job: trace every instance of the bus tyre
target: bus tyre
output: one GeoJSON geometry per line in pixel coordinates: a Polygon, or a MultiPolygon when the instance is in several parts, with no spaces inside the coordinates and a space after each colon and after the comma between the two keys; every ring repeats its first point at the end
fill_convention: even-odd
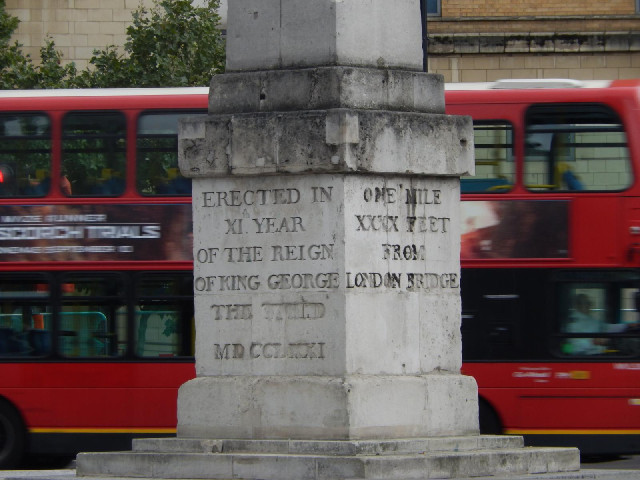
{"type": "Polygon", "coordinates": [[[16,467],[20,462],[24,453],[26,442],[26,438],[25,427],[19,414],[14,407],[4,400],[0,399],[0,469],[8,469],[16,467]]]}
{"type": "Polygon", "coordinates": [[[481,398],[479,400],[479,426],[481,434],[490,435],[501,435],[503,432],[501,422],[496,412],[490,404],[481,398]]]}

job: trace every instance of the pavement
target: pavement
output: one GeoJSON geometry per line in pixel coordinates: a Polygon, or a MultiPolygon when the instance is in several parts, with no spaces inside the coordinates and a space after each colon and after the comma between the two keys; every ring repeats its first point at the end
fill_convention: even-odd
{"type": "MultiPolygon", "coordinates": [[[[640,480],[640,470],[614,470],[592,469],[587,468],[577,472],[546,474],[518,475],[464,478],[457,479],[459,480],[640,480]]],[[[0,471],[0,480],[76,480],[80,479],[95,480],[141,480],[140,478],[134,479],[115,477],[101,477],[97,476],[87,477],[77,477],[75,469],[62,469],[58,470],[8,470],[0,471]]]]}
{"type": "Polygon", "coordinates": [[[43,480],[50,479],[61,480],[69,478],[76,479],[76,469],[58,469],[56,470],[0,470],[0,480],[19,479],[39,479],[43,480]]]}

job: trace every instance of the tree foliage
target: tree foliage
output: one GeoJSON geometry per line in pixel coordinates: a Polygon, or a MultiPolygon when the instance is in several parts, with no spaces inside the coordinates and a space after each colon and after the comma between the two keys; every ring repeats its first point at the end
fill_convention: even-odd
{"type": "Polygon", "coordinates": [[[114,45],[95,52],[90,62],[94,68],[81,74],[89,86],[100,87],[117,87],[136,86],[145,87],[168,86],[204,86],[208,84],[212,76],[224,69],[225,53],[224,41],[218,27],[220,19],[216,12],[219,4],[219,0],[207,0],[205,7],[193,7],[190,0],[156,0],[153,8],[148,10],[141,6],[134,12],[132,25],[127,28],[128,39],[124,47],[124,54],[120,54],[114,45]]]}
{"type": "Polygon", "coordinates": [[[214,74],[223,71],[225,60],[225,44],[219,28],[220,17],[216,14],[220,0],[207,0],[204,7],[194,7],[190,0],[154,0],[154,6],[150,9],[141,6],[133,12],[132,23],[127,29],[127,40],[122,51],[113,45],[94,51],[88,68],[79,73],[73,63],[62,65],[62,55],[55,48],[54,42],[48,39],[40,51],[41,62],[36,66],[29,56],[23,54],[19,42],[10,43],[11,36],[18,25],[18,19],[5,13],[5,0],[0,0],[0,89],[27,88],[125,87],[198,86],[206,86],[214,74]]]}
{"type": "Polygon", "coordinates": [[[11,43],[11,37],[18,25],[19,21],[18,19],[9,15],[5,11],[5,0],[0,0],[0,88],[4,89],[11,88],[21,88],[21,78],[30,76],[30,60],[28,56],[25,57],[20,49],[21,45],[16,42],[11,43]]]}

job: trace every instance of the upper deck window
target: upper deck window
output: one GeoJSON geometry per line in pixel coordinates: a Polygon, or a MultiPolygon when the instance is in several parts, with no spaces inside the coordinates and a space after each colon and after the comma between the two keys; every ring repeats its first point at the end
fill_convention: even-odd
{"type": "Polygon", "coordinates": [[[124,193],[125,183],[126,130],[126,123],[124,115],[118,112],[72,112],[65,116],[63,122],[63,139],[62,174],[67,177],[70,183],[70,189],[64,193],[71,196],[116,196],[124,193]]]}
{"type": "Polygon", "coordinates": [[[540,192],[575,191],[618,191],[628,188],[632,182],[632,176],[629,151],[623,126],[616,113],[604,105],[586,104],[556,104],[533,106],[526,114],[525,174],[524,181],[529,190],[540,192]]]}
{"type": "Polygon", "coordinates": [[[40,197],[46,195],[50,188],[51,158],[51,130],[49,118],[45,114],[22,113],[5,113],[0,116],[0,197],[40,197]]]}
{"type": "Polygon", "coordinates": [[[191,195],[191,180],[182,176],[178,167],[178,146],[177,141],[179,117],[191,112],[166,112],[164,113],[149,113],[141,115],[138,122],[137,147],[137,189],[143,195],[191,195]]]}
{"type": "Polygon", "coordinates": [[[500,121],[493,121],[489,122],[474,122],[475,161],[476,171],[474,176],[462,177],[461,182],[461,193],[503,193],[509,191],[514,183],[515,173],[515,166],[513,160],[513,128],[509,123],[500,121]]]}

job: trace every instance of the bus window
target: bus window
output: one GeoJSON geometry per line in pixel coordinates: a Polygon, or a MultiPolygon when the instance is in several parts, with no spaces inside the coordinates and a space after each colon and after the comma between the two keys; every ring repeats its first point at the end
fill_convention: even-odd
{"type": "Polygon", "coordinates": [[[639,323],[638,314],[635,308],[635,296],[638,289],[629,282],[613,281],[605,283],[593,282],[559,283],[558,293],[558,313],[560,337],[560,354],[564,356],[595,356],[599,355],[628,357],[640,355],[640,339],[637,328],[639,323]]]}
{"type": "Polygon", "coordinates": [[[462,303],[462,353],[464,362],[484,360],[500,361],[515,360],[539,360],[549,355],[544,348],[545,332],[540,327],[540,319],[546,317],[546,302],[541,301],[541,293],[538,287],[546,283],[548,276],[544,269],[478,269],[464,268],[461,275],[462,303]]]}
{"type": "Polygon", "coordinates": [[[581,104],[564,105],[538,105],[530,108],[526,116],[526,134],[525,183],[528,189],[539,192],[572,191],[618,191],[629,187],[632,181],[629,152],[623,127],[617,115],[605,105],[581,104]]]}
{"type": "Polygon", "coordinates": [[[134,331],[135,333],[136,355],[140,357],[151,357],[155,358],[164,357],[193,356],[192,332],[193,328],[192,282],[191,275],[174,274],[147,274],[141,275],[136,283],[136,306],[134,331]]]}
{"type": "Polygon", "coordinates": [[[509,191],[514,182],[515,174],[515,167],[513,159],[513,128],[509,123],[495,121],[497,122],[474,122],[475,159],[476,171],[475,176],[461,177],[461,193],[503,193],[509,191]]]}
{"type": "Polygon", "coordinates": [[[127,340],[127,315],[124,283],[119,275],[78,275],[65,276],[61,285],[62,301],[58,332],[58,343],[59,353],[65,357],[92,358],[119,357],[125,355],[127,340]]]}
{"type": "Polygon", "coordinates": [[[74,196],[119,196],[125,191],[126,122],[124,115],[118,112],[74,112],[66,115],[63,120],[63,140],[62,173],[70,182],[69,191],[63,193],[74,196]]]}
{"type": "Polygon", "coordinates": [[[43,278],[28,277],[22,278],[13,275],[9,277],[0,278],[0,356],[22,357],[27,356],[44,356],[51,352],[51,314],[49,308],[50,289],[47,281],[43,278]]]}
{"type": "Polygon", "coordinates": [[[151,113],[143,114],[139,117],[137,139],[137,189],[143,195],[191,195],[191,180],[182,176],[178,167],[178,156],[177,133],[179,117],[191,112],[172,112],[170,113],[151,113]]]}
{"type": "Polygon", "coordinates": [[[0,115],[0,197],[43,197],[49,192],[51,165],[51,132],[49,118],[43,114],[8,113],[0,115]]]}

